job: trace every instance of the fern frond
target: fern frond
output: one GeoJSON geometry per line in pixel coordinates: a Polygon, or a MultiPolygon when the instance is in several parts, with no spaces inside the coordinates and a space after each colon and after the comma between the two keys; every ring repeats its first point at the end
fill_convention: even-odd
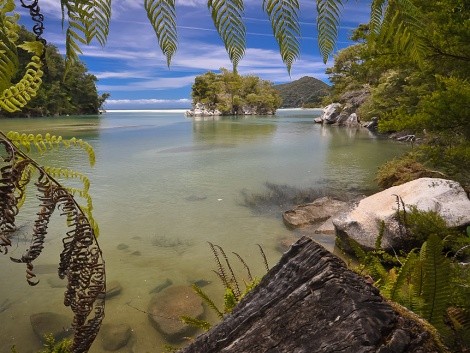
{"type": "Polygon", "coordinates": [[[93,0],[93,9],[92,16],[93,20],[91,30],[92,28],[92,37],[97,39],[97,40],[101,46],[105,46],[109,32],[109,26],[111,15],[111,0],[93,0]]]}
{"type": "Polygon", "coordinates": [[[208,5],[215,27],[225,46],[226,50],[233,65],[233,70],[236,74],[238,64],[244,55],[246,47],[246,31],[242,16],[244,9],[243,0],[208,0],[208,5]]]}
{"type": "Polygon", "coordinates": [[[423,245],[421,253],[423,263],[424,281],[422,287],[422,297],[424,300],[424,306],[421,315],[438,329],[444,326],[444,316],[451,292],[450,283],[450,264],[443,254],[443,249],[442,240],[436,235],[432,234],[423,245]]]}
{"type": "Polygon", "coordinates": [[[211,325],[208,321],[202,320],[195,318],[187,316],[181,316],[180,318],[183,323],[187,325],[189,325],[196,328],[203,329],[204,331],[208,331],[211,327],[211,325]]]}
{"type": "Polygon", "coordinates": [[[268,264],[266,255],[261,245],[260,244],[256,244],[258,247],[263,260],[263,263],[267,272],[269,272],[269,266],[268,264]]]}
{"type": "MultiPolygon", "coordinates": [[[[400,302],[401,295],[400,291],[407,283],[411,283],[411,277],[414,269],[418,260],[418,255],[412,250],[407,256],[401,267],[393,284],[390,290],[389,294],[389,298],[394,301],[400,302]]],[[[407,287],[407,292],[409,289],[407,287]]]]}
{"type": "Polygon", "coordinates": [[[39,56],[33,56],[30,63],[29,62],[26,68],[26,72],[22,79],[16,84],[4,90],[0,95],[0,108],[9,112],[13,112],[21,110],[32,98],[36,96],[42,82],[43,71],[42,70],[42,62],[39,56]]]}
{"type": "Polygon", "coordinates": [[[299,41],[300,33],[300,27],[298,19],[299,5],[298,0],[263,0],[263,9],[268,14],[272,27],[274,36],[279,46],[281,57],[286,66],[290,75],[292,65],[295,60],[299,58],[300,52],[300,45],[299,41]]]}
{"type": "Polygon", "coordinates": [[[387,7],[388,0],[373,0],[371,4],[370,27],[370,31],[373,33],[378,34],[380,30],[383,20],[385,14],[385,10],[387,7]]]}
{"type": "Polygon", "coordinates": [[[424,39],[420,35],[424,27],[422,17],[418,8],[413,4],[411,0],[396,0],[394,1],[388,1],[380,28],[380,32],[375,28],[375,32],[379,34],[377,39],[379,42],[392,44],[396,51],[407,54],[410,58],[418,63],[422,62],[427,49],[424,39]]]}
{"type": "Polygon", "coordinates": [[[197,295],[211,308],[212,308],[219,318],[222,319],[223,317],[223,313],[219,310],[215,304],[201,288],[194,284],[193,283],[192,288],[197,295]]]}
{"type": "Polygon", "coordinates": [[[167,61],[167,66],[169,67],[173,56],[177,49],[177,34],[176,19],[175,0],[145,0],[144,5],[150,22],[156,33],[160,48],[165,56],[167,61]]]}
{"type": "Polygon", "coordinates": [[[93,147],[88,142],[75,138],[65,139],[61,136],[51,135],[49,132],[44,135],[40,134],[33,135],[33,134],[20,133],[13,131],[9,131],[7,134],[8,139],[17,147],[24,147],[28,152],[33,145],[40,153],[44,153],[48,149],[56,148],[62,145],[69,149],[72,146],[81,148],[83,150],[87,153],[90,166],[94,166],[96,159],[95,153],[93,147]]]}
{"type": "Polygon", "coordinates": [[[227,313],[231,313],[234,307],[238,304],[239,298],[240,297],[237,297],[232,289],[233,288],[227,288],[225,289],[224,298],[224,312],[227,313]]]}
{"type": "Polygon", "coordinates": [[[340,6],[343,6],[343,0],[317,0],[317,20],[318,40],[320,51],[322,55],[325,64],[333,51],[338,34],[340,12],[341,14],[340,6]]]}
{"type": "Polygon", "coordinates": [[[2,0],[0,3],[0,93],[11,86],[11,79],[16,73],[19,66],[18,55],[15,43],[18,35],[14,36],[17,25],[14,17],[6,15],[13,11],[15,7],[14,0],[2,0]]]}

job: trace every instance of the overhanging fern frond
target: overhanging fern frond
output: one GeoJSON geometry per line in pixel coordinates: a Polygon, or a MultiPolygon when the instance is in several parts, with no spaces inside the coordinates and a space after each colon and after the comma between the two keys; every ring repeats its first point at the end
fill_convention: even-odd
{"type": "Polygon", "coordinates": [[[233,65],[233,71],[236,72],[239,61],[241,60],[245,53],[246,45],[246,31],[242,16],[244,9],[243,0],[208,0],[208,5],[215,27],[225,46],[226,50],[233,65]]]}
{"type": "Polygon", "coordinates": [[[29,62],[26,68],[26,72],[22,79],[16,84],[3,90],[0,94],[0,108],[9,112],[13,112],[21,110],[37,93],[42,82],[43,73],[42,68],[43,64],[39,56],[33,56],[30,63],[29,62]]]}
{"type": "Polygon", "coordinates": [[[95,37],[101,46],[105,46],[109,32],[109,26],[111,15],[111,0],[93,0],[93,9],[92,16],[93,20],[92,25],[92,37],[95,37]]]}
{"type": "Polygon", "coordinates": [[[409,0],[396,0],[392,1],[375,1],[375,7],[372,8],[371,23],[372,34],[378,37],[375,39],[380,43],[391,44],[397,52],[406,54],[413,60],[419,64],[423,61],[426,51],[426,45],[424,40],[420,33],[422,33],[424,26],[421,14],[418,8],[409,0]]]}
{"type": "Polygon", "coordinates": [[[173,56],[177,49],[177,34],[176,19],[175,0],[145,0],[144,5],[150,22],[156,34],[160,48],[165,56],[167,61],[167,66],[169,67],[173,56]]]}
{"type": "Polygon", "coordinates": [[[370,31],[373,33],[378,34],[379,31],[382,24],[382,23],[387,5],[388,0],[373,0],[371,4],[370,26],[370,31]]]}
{"type": "Polygon", "coordinates": [[[268,14],[272,27],[274,36],[279,46],[281,57],[286,66],[290,75],[291,68],[294,61],[299,58],[300,50],[300,45],[299,41],[300,33],[300,28],[298,18],[299,4],[298,0],[263,0],[263,9],[268,14]]]}
{"type": "Polygon", "coordinates": [[[333,51],[338,34],[339,20],[341,11],[340,9],[343,5],[343,0],[317,0],[317,19],[318,41],[319,46],[323,59],[325,64],[333,51]]]}
{"type": "Polygon", "coordinates": [[[15,29],[17,26],[14,16],[7,16],[8,13],[14,10],[15,6],[13,0],[1,0],[0,3],[0,92],[11,86],[11,79],[16,74],[19,65],[17,49],[16,48],[16,41],[17,37],[15,29]]]}

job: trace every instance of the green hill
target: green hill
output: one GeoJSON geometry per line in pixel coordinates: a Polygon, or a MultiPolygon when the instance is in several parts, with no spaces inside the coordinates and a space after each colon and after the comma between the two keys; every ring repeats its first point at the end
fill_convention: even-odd
{"type": "Polygon", "coordinates": [[[328,95],[330,86],[323,82],[315,78],[307,76],[303,77],[290,83],[275,85],[274,88],[278,90],[283,100],[282,107],[286,108],[301,107],[319,107],[324,96],[328,95]]]}

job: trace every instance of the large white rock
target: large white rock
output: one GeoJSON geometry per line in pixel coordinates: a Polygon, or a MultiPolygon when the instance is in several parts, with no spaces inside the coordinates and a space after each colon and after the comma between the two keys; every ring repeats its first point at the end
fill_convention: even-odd
{"type": "Polygon", "coordinates": [[[341,111],[341,107],[342,107],[340,103],[333,103],[323,108],[323,113],[321,117],[321,118],[324,122],[328,124],[332,124],[336,122],[336,118],[337,118],[341,111]]]}
{"type": "Polygon", "coordinates": [[[382,247],[387,250],[399,249],[406,240],[402,238],[396,218],[397,206],[397,194],[407,206],[415,205],[419,210],[439,212],[449,227],[456,227],[470,224],[470,201],[460,184],[454,181],[434,178],[421,178],[416,180],[397,186],[388,189],[361,200],[353,210],[333,219],[337,235],[344,248],[348,249],[348,239],[351,238],[367,249],[375,249],[375,243],[382,221],[385,222],[385,230],[382,242],[382,247]]]}

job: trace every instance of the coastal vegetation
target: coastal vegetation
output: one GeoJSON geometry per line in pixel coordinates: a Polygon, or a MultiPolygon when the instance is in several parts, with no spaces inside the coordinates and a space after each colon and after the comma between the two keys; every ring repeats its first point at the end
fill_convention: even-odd
{"type": "Polygon", "coordinates": [[[235,72],[222,68],[220,74],[209,72],[199,76],[196,76],[191,95],[193,100],[193,106],[201,102],[207,110],[212,111],[218,110],[222,115],[265,114],[273,114],[277,108],[281,105],[281,99],[279,94],[273,87],[272,83],[253,75],[242,76],[235,72]]]}
{"type": "Polygon", "coordinates": [[[461,182],[466,189],[470,191],[470,121],[468,111],[470,104],[470,69],[469,4],[463,1],[447,0],[431,3],[420,0],[412,0],[415,11],[413,15],[421,25],[414,28],[414,33],[420,39],[419,52],[423,54],[417,58],[412,55],[406,55],[409,47],[398,47],[393,35],[384,39],[370,24],[359,26],[350,37],[357,43],[340,51],[335,57],[334,65],[327,70],[333,85],[329,101],[342,101],[346,95],[352,92],[361,92],[367,96],[364,103],[358,108],[358,114],[363,121],[378,118],[378,130],[383,133],[400,133],[410,135],[413,141],[420,141],[408,155],[384,165],[379,172],[378,182],[384,188],[409,180],[413,176],[437,176],[450,178],[461,182]]]}

